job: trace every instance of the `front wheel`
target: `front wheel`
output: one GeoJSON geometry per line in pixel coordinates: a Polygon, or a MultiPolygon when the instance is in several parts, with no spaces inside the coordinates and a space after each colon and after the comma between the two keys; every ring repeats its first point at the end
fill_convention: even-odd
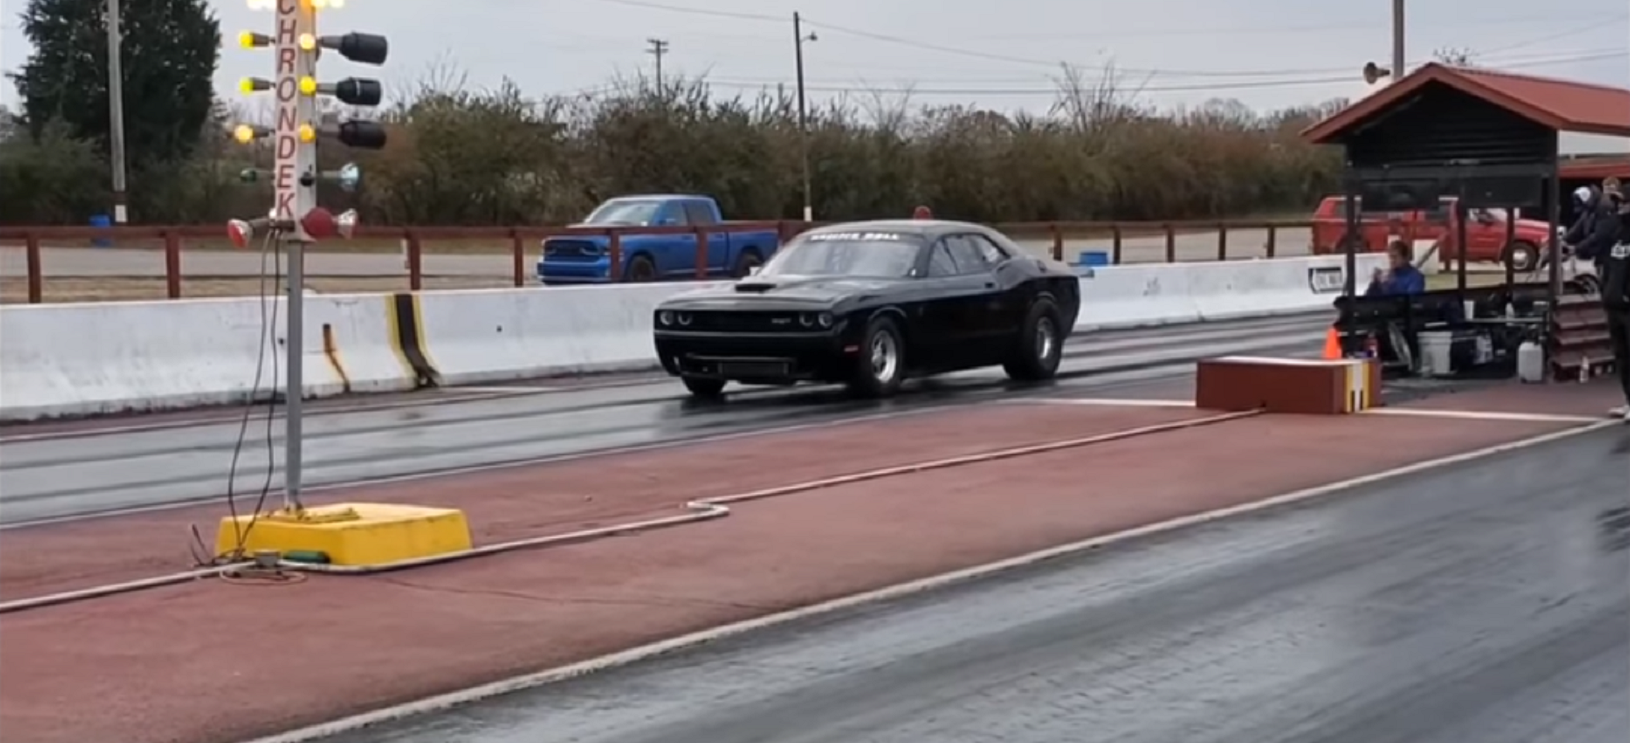
{"type": "Polygon", "coordinates": [[[905,376],[905,348],[902,334],[896,322],[891,317],[876,317],[868,323],[861,346],[861,351],[855,359],[847,385],[851,393],[859,397],[880,398],[892,395],[898,390],[905,376]]]}
{"type": "Polygon", "coordinates": [[[684,376],[682,380],[683,384],[692,395],[699,398],[715,399],[720,397],[727,382],[725,380],[702,377],[684,376]]]}
{"type": "Polygon", "coordinates": [[[1019,381],[1039,381],[1054,378],[1061,362],[1064,333],[1060,325],[1057,306],[1050,298],[1040,298],[1032,305],[1026,316],[1010,358],[1003,366],[1010,378],[1019,381]]]}
{"type": "Polygon", "coordinates": [[[1524,241],[1518,241],[1508,246],[1504,252],[1503,261],[1513,271],[1519,273],[1525,273],[1533,271],[1539,266],[1540,256],[1539,249],[1534,244],[1524,241]]]}
{"type": "Polygon", "coordinates": [[[649,256],[641,254],[635,256],[630,260],[623,280],[627,282],[641,283],[655,281],[657,277],[656,266],[649,256]]]}

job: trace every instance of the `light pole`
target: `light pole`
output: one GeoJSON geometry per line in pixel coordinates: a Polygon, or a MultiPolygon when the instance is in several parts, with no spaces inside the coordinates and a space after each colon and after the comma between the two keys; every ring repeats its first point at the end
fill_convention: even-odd
{"type": "Polygon", "coordinates": [[[807,116],[803,51],[803,43],[817,41],[819,37],[813,32],[805,35],[802,30],[800,13],[793,12],[799,127],[802,168],[803,202],[803,221],[808,223],[813,221],[810,151],[807,116]]]}
{"type": "Polygon", "coordinates": [[[1405,0],[1392,0],[1392,60],[1391,81],[1395,83],[1406,74],[1405,47],[1405,0]]]}
{"type": "Polygon", "coordinates": [[[110,134],[110,153],[114,212],[113,217],[115,224],[125,224],[127,220],[125,135],[124,127],[121,54],[121,23],[120,0],[107,0],[106,11],[108,55],[110,134]]]}
{"type": "Polygon", "coordinates": [[[1374,85],[1384,76],[1388,78],[1390,83],[1396,83],[1407,74],[1405,54],[1405,0],[1392,0],[1392,59],[1390,68],[1383,68],[1373,62],[1367,63],[1363,69],[1363,77],[1367,84],[1374,85]]]}

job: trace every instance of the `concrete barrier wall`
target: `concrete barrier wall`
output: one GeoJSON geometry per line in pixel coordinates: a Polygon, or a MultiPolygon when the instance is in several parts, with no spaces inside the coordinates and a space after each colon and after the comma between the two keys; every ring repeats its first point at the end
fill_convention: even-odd
{"type": "MultiPolygon", "coordinates": [[[[1077,331],[1240,319],[1328,308],[1343,286],[1345,258],[1340,255],[1296,258],[1115,266],[1082,270],[1083,309],[1076,326],[1077,331]]],[[[1362,292],[1374,270],[1385,266],[1384,254],[1358,255],[1358,285],[1362,292]]]]}
{"type": "Polygon", "coordinates": [[[550,375],[646,370],[656,366],[652,350],[652,316],[656,304],[674,294],[698,288],[697,284],[662,283],[633,285],[565,287],[545,289],[466,290],[422,293],[419,298],[426,352],[441,382],[448,385],[483,383],[550,375]]]}
{"type": "MultiPolygon", "coordinates": [[[[654,369],[650,322],[655,305],[673,294],[698,287],[689,283],[431,292],[388,295],[311,295],[305,303],[305,335],[302,354],[306,396],[403,390],[431,384],[457,385],[566,374],[654,369]]],[[[265,397],[284,365],[286,314],[282,299],[234,298],[168,301],[57,304],[0,307],[0,421],[155,410],[246,401],[260,371],[259,397],[265,397]],[[270,324],[270,346],[262,342],[263,307],[270,324]]],[[[1082,275],[1083,306],[1077,330],[1133,327],[1262,316],[1327,308],[1341,289],[1342,257],[1119,266],[1094,269],[1082,275]]],[[[1359,257],[1361,286],[1384,258],[1368,255],[1359,257]]]]}
{"type": "MultiPolygon", "coordinates": [[[[149,302],[107,302],[20,306],[0,308],[0,421],[135,412],[237,402],[269,396],[281,386],[287,347],[287,316],[282,298],[232,298],[149,302]]],[[[387,295],[308,296],[305,307],[307,330],[301,354],[306,394],[313,396],[411,389],[414,381],[389,344],[387,295]],[[325,352],[325,327],[333,354],[325,352]]]]}

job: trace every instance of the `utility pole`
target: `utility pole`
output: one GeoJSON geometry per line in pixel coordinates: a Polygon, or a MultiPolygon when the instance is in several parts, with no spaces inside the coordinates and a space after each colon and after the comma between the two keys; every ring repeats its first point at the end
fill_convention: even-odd
{"type": "Polygon", "coordinates": [[[664,95],[663,76],[663,59],[669,48],[669,42],[663,39],[649,38],[650,48],[646,51],[655,57],[655,77],[656,87],[659,95],[664,95]]]}
{"type": "Polygon", "coordinates": [[[120,0],[106,0],[106,14],[108,55],[110,135],[114,223],[121,225],[127,223],[126,164],[121,55],[122,42],[120,0]]]}
{"type": "Polygon", "coordinates": [[[1405,55],[1405,0],[1392,0],[1392,56],[1391,81],[1395,83],[1403,78],[1407,73],[1405,55]]]}
{"type": "Polygon", "coordinates": [[[808,223],[813,221],[810,151],[806,103],[806,96],[803,51],[803,45],[806,41],[813,42],[818,40],[815,32],[804,35],[801,25],[801,15],[797,12],[793,12],[793,27],[795,38],[795,56],[802,173],[803,197],[803,221],[808,223]]]}

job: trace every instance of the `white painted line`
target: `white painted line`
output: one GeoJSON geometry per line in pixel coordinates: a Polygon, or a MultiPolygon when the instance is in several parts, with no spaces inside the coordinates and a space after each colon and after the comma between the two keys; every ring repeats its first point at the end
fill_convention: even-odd
{"type": "Polygon", "coordinates": [[[453,394],[462,393],[495,394],[502,394],[507,395],[552,392],[568,389],[558,386],[472,386],[468,387],[449,387],[444,389],[444,393],[453,394]]]}
{"type": "Polygon", "coordinates": [[[1149,407],[1172,408],[1193,408],[1195,403],[1185,400],[1128,398],[1127,399],[1091,398],[1017,398],[1007,402],[1022,404],[1047,404],[1112,407],[1149,407]]]}
{"type": "Polygon", "coordinates": [[[1380,407],[1366,410],[1362,414],[1413,417],[1424,417],[1466,420],[1517,422],[1548,422],[1585,424],[1603,421],[1604,417],[1596,417],[1558,414],[1546,414],[1488,411],[1450,410],[1441,409],[1380,407]]]}
{"type": "Polygon", "coordinates": [[[636,663],[681,650],[750,632],[860,606],[922,593],[1122,542],[1306,501],[1398,477],[1540,445],[1621,424],[1621,421],[1599,420],[1591,424],[1504,443],[1288,493],[1258,501],[1187,516],[941,574],[697,632],[541,672],[528,674],[261,738],[247,743],[303,743],[406,717],[437,712],[492,697],[555,683],[636,663]]]}

